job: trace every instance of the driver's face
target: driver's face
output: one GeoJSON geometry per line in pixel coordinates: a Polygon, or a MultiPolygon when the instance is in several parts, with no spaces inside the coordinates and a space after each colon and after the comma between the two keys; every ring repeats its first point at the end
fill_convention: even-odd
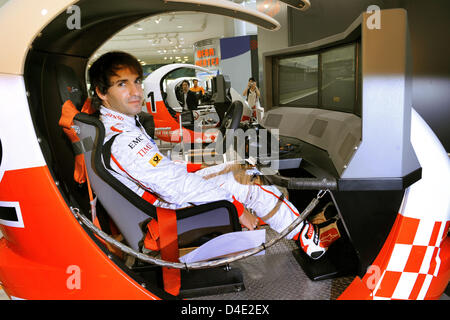
{"type": "Polygon", "coordinates": [[[189,85],[185,82],[182,83],[182,88],[183,92],[187,93],[186,92],[188,91],[189,87],[189,85]]]}
{"type": "Polygon", "coordinates": [[[110,86],[105,94],[101,94],[100,90],[96,90],[98,95],[106,108],[119,112],[129,116],[133,116],[141,112],[143,101],[143,91],[141,78],[139,76],[136,72],[127,68],[117,70],[115,75],[110,78],[110,86]]]}

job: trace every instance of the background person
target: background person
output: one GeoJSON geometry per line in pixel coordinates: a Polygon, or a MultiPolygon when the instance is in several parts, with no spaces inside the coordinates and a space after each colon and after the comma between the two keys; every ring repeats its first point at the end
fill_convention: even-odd
{"type": "Polygon", "coordinates": [[[248,86],[244,89],[243,94],[243,96],[245,96],[249,106],[251,108],[252,112],[252,116],[255,120],[257,118],[257,114],[256,112],[258,103],[259,105],[260,92],[257,86],[256,80],[252,77],[250,77],[248,82],[248,86]]]}
{"type": "Polygon", "coordinates": [[[181,93],[179,93],[178,99],[183,109],[183,111],[188,111],[188,110],[192,111],[197,109],[198,105],[198,100],[196,95],[193,91],[189,90],[190,85],[188,80],[183,80],[181,93]]]}
{"type": "Polygon", "coordinates": [[[205,91],[203,87],[198,85],[198,79],[194,79],[193,82],[193,87],[190,88],[190,91],[194,92],[196,94],[198,101],[201,101],[203,98],[205,94],[205,91]]]}

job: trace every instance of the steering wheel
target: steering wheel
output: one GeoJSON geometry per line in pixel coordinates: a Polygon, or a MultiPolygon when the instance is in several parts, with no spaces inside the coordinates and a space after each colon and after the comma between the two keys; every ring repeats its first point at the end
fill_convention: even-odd
{"type": "Polygon", "coordinates": [[[239,126],[243,113],[243,105],[241,101],[234,101],[232,103],[222,119],[220,128],[219,129],[223,137],[225,137],[225,134],[227,129],[236,130],[239,126]]]}

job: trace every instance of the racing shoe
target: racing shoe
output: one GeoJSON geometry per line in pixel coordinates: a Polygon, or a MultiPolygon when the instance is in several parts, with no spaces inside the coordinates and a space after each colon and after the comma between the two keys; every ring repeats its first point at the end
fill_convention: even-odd
{"type": "Polygon", "coordinates": [[[321,245],[327,248],[333,243],[341,237],[340,230],[343,230],[343,226],[341,221],[338,217],[334,217],[321,224],[316,227],[318,227],[320,236],[319,237],[321,245]]]}
{"type": "Polygon", "coordinates": [[[338,214],[338,213],[335,206],[334,206],[333,202],[330,201],[322,208],[320,212],[316,214],[310,219],[309,220],[310,222],[316,225],[321,224],[330,220],[331,219],[335,218],[338,214]]]}
{"type": "Polygon", "coordinates": [[[323,246],[320,240],[319,229],[317,225],[314,225],[304,220],[304,223],[297,240],[297,243],[302,250],[310,257],[315,260],[318,259],[324,255],[328,247],[323,246]]]}

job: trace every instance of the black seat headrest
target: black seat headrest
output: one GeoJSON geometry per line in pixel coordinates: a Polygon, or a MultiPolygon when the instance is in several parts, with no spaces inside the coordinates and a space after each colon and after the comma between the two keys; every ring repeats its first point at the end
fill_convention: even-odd
{"type": "Polygon", "coordinates": [[[56,67],[56,74],[59,92],[63,104],[66,100],[71,100],[78,110],[82,110],[81,109],[87,97],[87,95],[77,76],[72,68],[66,65],[58,64],[56,67]]]}

